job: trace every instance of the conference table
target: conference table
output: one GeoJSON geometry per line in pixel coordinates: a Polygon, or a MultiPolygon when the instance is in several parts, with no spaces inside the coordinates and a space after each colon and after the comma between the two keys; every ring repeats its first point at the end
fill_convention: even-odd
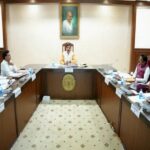
{"type": "Polygon", "coordinates": [[[4,99],[0,100],[0,150],[9,150],[27,123],[41,101],[42,97],[46,95],[51,97],[51,99],[75,99],[96,100],[99,106],[103,112],[106,117],[108,121],[114,129],[120,138],[126,150],[150,150],[150,115],[143,112],[140,113],[139,118],[131,111],[131,107],[132,103],[129,98],[128,95],[124,94],[118,95],[117,91],[119,87],[118,84],[111,81],[107,82],[106,78],[105,71],[111,69],[115,71],[117,70],[107,65],[84,66],[76,67],[53,67],[49,65],[41,64],[31,64],[24,67],[29,68],[33,67],[35,73],[31,76],[27,75],[18,79],[13,83],[12,87],[13,91],[19,91],[18,93],[12,92],[7,95],[4,99]]]}

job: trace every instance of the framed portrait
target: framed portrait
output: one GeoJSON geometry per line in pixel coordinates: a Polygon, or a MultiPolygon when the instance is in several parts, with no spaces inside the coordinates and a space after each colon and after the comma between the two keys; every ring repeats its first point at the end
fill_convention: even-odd
{"type": "Polygon", "coordinates": [[[79,4],[60,4],[60,38],[63,39],[78,39],[79,37],[79,4]]]}

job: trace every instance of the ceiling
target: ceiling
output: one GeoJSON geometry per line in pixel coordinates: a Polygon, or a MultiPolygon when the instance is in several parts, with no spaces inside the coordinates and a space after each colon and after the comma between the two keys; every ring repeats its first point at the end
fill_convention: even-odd
{"type": "Polygon", "coordinates": [[[150,0],[3,0],[4,2],[9,3],[47,3],[45,2],[50,3],[58,2],[63,3],[99,3],[110,4],[114,4],[112,3],[117,4],[129,4],[137,2],[150,2],[150,0]]]}

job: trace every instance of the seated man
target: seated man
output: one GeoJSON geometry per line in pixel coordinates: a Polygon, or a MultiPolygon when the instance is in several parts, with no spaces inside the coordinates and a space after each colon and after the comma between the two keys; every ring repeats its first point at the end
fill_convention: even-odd
{"type": "Polygon", "coordinates": [[[147,56],[143,55],[140,55],[139,59],[139,63],[137,65],[134,73],[133,76],[134,77],[136,82],[139,83],[147,83],[150,73],[150,71],[149,67],[147,63],[147,56]]]}
{"type": "MultiPolygon", "coordinates": [[[[2,54],[3,61],[1,63],[1,75],[4,76],[13,76],[18,75],[16,74],[20,72],[21,71],[18,71],[16,67],[11,61],[11,56],[9,51],[7,50],[5,50],[2,54]]],[[[26,73],[24,72],[28,73],[25,71],[21,72],[23,73],[23,72],[26,73]]]]}
{"type": "MultiPolygon", "coordinates": [[[[144,92],[150,92],[150,76],[149,74],[148,82],[144,84],[142,83],[138,83],[136,86],[136,90],[139,92],[141,90],[144,92]]],[[[147,63],[150,68],[150,56],[148,56],[148,60],[147,63]]]]}
{"type": "Polygon", "coordinates": [[[67,43],[66,45],[65,43],[65,49],[62,53],[61,59],[60,62],[61,64],[66,65],[72,64],[76,65],[77,63],[74,53],[71,49],[71,45],[72,47],[71,43],[67,43]]]}

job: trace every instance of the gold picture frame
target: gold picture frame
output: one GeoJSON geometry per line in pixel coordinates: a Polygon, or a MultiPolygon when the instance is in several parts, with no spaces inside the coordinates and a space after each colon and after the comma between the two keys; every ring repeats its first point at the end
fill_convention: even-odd
{"type": "Polygon", "coordinates": [[[63,39],[79,39],[79,4],[60,4],[60,38],[63,39]]]}

